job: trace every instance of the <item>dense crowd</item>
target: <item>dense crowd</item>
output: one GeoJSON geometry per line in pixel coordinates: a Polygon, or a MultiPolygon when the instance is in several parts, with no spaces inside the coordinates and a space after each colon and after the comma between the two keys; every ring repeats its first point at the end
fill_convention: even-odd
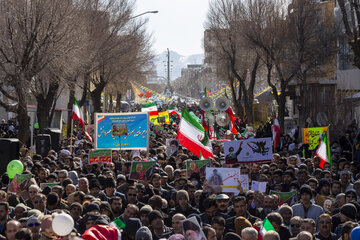
{"type": "MultiPolygon", "coordinates": [[[[238,185],[239,194],[215,192],[197,172],[187,176],[185,162],[189,160],[199,160],[197,156],[180,146],[178,150],[167,156],[165,144],[166,139],[176,139],[177,124],[157,128],[152,126],[149,151],[112,151],[112,162],[105,164],[89,164],[89,152],[93,150],[93,144],[83,139],[80,134],[75,134],[72,140],[68,139],[64,147],[58,152],[52,150],[44,157],[36,154],[31,157],[28,149],[22,147],[19,159],[25,167],[23,174],[30,173],[34,175],[23,189],[14,193],[7,191],[10,181],[6,173],[1,176],[0,205],[0,239],[18,240],[39,239],[58,239],[52,228],[52,220],[63,211],[73,218],[75,225],[71,234],[60,239],[134,239],[139,240],[180,239],[203,240],[196,226],[182,223],[187,218],[196,217],[206,238],[210,240],[242,239],[247,240],[286,240],[290,239],[307,240],[317,239],[324,240],[360,240],[360,229],[357,224],[360,219],[360,174],[357,158],[358,137],[356,124],[349,125],[342,138],[332,143],[332,165],[326,163],[323,170],[319,167],[320,159],[307,152],[307,158],[303,158],[303,145],[297,142],[294,136],[284,136],[279,151],[273,154],[273,161],[268,163],[235,164],[230,167],[240,168],[241,174],[248,175],[250,181],[267,182],[266,192],[245,191],[238,185]],[[147,161],[156,160],[156,166],[148,180],[129,180],[131,161],[147,161]],[[284,201],[279,194],[269,194],[270,190],[287,193],[295,190],[296,194],[284,201]],[[262,226],[266,218],[275,230],[264,233],[262,226]],[[42,183],[57,183],[61,183],[50,187],[40,187],[42,183]]],[[[212,167],[222,167],[224,163],[223,141],[212,141],[214,157],[210,159],[212,167]]],[[[267,124],[257,130],[257,135],[262,137],[271,134],[271,124],[267,124]]],[[[232,140],[238,138],[230,131],[224,131],[222,139],[232,140]]],[[[236,121],[238,129],[245,127],[244,122],[236,121]]]]}

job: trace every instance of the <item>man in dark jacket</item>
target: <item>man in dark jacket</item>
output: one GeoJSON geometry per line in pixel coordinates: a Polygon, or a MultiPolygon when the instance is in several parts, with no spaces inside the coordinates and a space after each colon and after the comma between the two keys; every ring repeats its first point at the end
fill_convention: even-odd
{"type": "Polygon", "coordinates": [[[177,206],[170,211],[169,218],[172,219],[172,216],[178,213],[180,213],[187,217],[191,214],[200,214],[200,211],[189,204],[189,196],[186,190],[181,190],[176,193],[176,202],[177,206]]]}

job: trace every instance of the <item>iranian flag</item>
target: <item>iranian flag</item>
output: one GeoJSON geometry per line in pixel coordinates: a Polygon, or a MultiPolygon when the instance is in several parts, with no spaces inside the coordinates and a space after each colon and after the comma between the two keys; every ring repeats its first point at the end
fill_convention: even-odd
{"type": "Polygon", "coordinates": [[[87,133],[86,128],[86,123],[77,101],[75,97],[74,100],[72,112],[72,118],[74,121],[78,121],[85,136],[91,143],[92,141],[92,140],[91,136],[87,133]]]}
{"type": "Polygon", "coordinates": [[[260,229],[260,233],[263,238],[265,234],[268,231],[275,231],[275,230],[270,221],[266,218],[264,219],[266,220],[264,220],[262,225],[260,229]]]}
{"type": "Polygon", "coordinates": [[[178,134],[177,135],[177,139],[179,139],[179,143],[200,158],[201,154],[205,159],[209,157],[213,157],[212,147],[209,136],[206,133],[202,125],[194,118],[190,114],[186,109],[183,109],[182,115],[179,126],[178,134]]]}
{"type": "Polygon", "coordinates": [[[156,112],[158,111],[157,107],[156,102],[150,102],[152,103],[142,104],[142,106],[141,111],[144,112],[151,112],[156,111],[156,112]]]}
{"type": "Polygon", "coordinates": [[[320,164],[319,166],[323,169],[326,162],[330,163],[330,165],[332,165],[331,154],[329,142],[327,131],[324,131],[321,135],[320,133],[319,139],[320,143],[316,152],[315,156],[318,156],[321,160],[320,164]]]}
{"type": "Polygon", "coordinates": [[[272,130],[273,136],[273,147],[274,149],[280,146],[280,127],[279,122],[277,118],[275,118],[273,124],[272,130]]]}

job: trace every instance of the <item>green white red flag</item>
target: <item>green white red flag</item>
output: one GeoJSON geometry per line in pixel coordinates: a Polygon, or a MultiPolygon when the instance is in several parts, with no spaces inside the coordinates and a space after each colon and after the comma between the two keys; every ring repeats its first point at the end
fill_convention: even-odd
{"type": "Polygon", "coordinates": [[[206,159],[209,157],[213,157],[212,148],[211,142],[209,137],[203,127],[196,119],[195,120],[185,108],[182,113],[178,132],[177,139],[179,139],[179,143],[197,156],[199,157],[202,156],[206,159]]]}
{"type": "Polygon", "coordinates": [[[332,165],[331,154],[330,146],[328,136],[327,131],[324,131],[324,132],[320,134],[319,139],[320,143],[316,152],[315,156],[318,156],[321,160],[320,164],[319,166],[323,169],[326,162],[330,163],[330,165],[332,165]]]}
{"type": "Polygon", "coordinates": [[[142,104],[142,106],[141,111],[144,112],[152,112],[156,111],[156,112],[158,111],[156,102],[150,102],[152,103],[142,104]]]}
{"type": "Polygon", "coordinates": [[[262,225],[260,229],[260,233],[263,238],[265,234],[268,231],[275,231],[275,230],[270,221],[266,218],[264,219],[266,220],[264,220],[262,225]]]}
{"type": "Polygon", "coordinates": [[[86,122],[84,118],[81,110],[75,97],[74,100],[72,112],[72,118],[74,121],[78,121],[85,136],[90,142],[94,142],[93,141],[90,135],[87,133],[86,128],[86,122]]]}

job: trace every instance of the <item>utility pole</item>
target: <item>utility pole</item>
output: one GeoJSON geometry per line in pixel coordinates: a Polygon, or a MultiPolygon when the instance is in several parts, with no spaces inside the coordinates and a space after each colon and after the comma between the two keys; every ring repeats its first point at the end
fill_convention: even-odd
{"type": "Polygon", "coordinates": [[[171,98],[172,96],[173,91],[170,84],[170,52],[168,47],[167,50],[167,85],[165,90],[165,94],[168,95],[170,95],[171,98]]]}

